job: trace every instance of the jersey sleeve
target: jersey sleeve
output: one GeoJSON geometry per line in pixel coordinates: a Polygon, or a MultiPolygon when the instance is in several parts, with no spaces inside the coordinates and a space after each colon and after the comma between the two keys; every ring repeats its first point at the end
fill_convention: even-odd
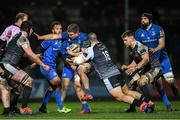
{"type": "Polygon", "coordinates": [[[144,44],[138,43],[137,46],[138,44],[138,49],[137,50],[140,55],[144,55],[144,54],[148,53],[148,47],[143,45],[144,44]]]}
{"type": "Polygon", "coordinates": [[[90,45],[90,43],[88,35],[84,33],[83,35],[82,33],[82,38],[80,46],[82,48],[88,48],[90,45]]]}
{"type": "Polygon", "coordinates": [[[158,31],[157,38],[159,39],[163,38],[165,41],[165,35],[164,31],[160,26],[158,30],[157,33],[158,31]]]}
{"type": "Polygon", "coordinates": [[[86,62],[86,61],[91,60],[94,58],[94,54],[93,49],[92,47],[88,47],[84,52],[77,57],[75,57],[74,62],[76,64],[80,64],[86,62]]]}
{"type": "Polygon", "coordinates": [[[23,47],[24,48],[29,48],[30,46],[29,40],[28,40],[25,36],[21,35],[17,42],[18,45],[23,47]]]}
{"type": "Polygon", "coordinates": [[[7,28],[6,28],[2,34],[1,33],[0,39],[3,41],[7,41],[11,38],[12,32],[12,31],[7,28]]]}
{"type": "Polygon", "coordinates": [[[141,41],[140,36],[140,31],[139,30],[140,29],[136,30],[135,34],[135,38],[137,41],[141,41]]]}
{"type": "Polygon", "coordinates": [[[88,47],[82,55],[83,55],[83,57],[86,61],[91,60],[92,60],[94,56],[93,47],[88,47]]]}
{"type": "Polygon", "coordinates": [[[63,32],[61,33],[62,39],[68,39],[68,33],[67,32],[63,32]]]}
{"type": "Polygon", "coordinates": [[[41,44],[41,46],[45,49],[47,49],[50,45],[51,47],[51,45],[53,41],[49,40],[47,41],[43,41],[41,44]]]}

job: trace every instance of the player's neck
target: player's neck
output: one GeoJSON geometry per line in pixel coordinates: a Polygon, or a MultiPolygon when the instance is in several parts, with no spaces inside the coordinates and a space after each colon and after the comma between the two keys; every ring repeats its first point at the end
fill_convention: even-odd
{"type": "Polygon", "coordinates": [[[134,48],[136,44],[136,43],[135,39],[133,42],[132,40],[131,47],[132,48],[134,48]]]}
{"type": "Polygon", "coordinates": [[[151,28],[152,24],[151,22],[146,29],[147,30],[149,30],[151,28]]]}
{"type": "Polygon", "coordinates": [[[22,35],[26,36],[27,37],[28,36],[27,32],[23,31],[21,31],[22,35]]]}
{"type": "Polygon", "coordinates": [[[22,25],[18,22],[15,22],[15,25],[19,27],[22,25]]]}

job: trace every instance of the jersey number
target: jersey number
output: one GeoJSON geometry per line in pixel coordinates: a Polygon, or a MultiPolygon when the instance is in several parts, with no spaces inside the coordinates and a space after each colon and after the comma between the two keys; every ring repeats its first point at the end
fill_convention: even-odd
{"type": "Polygon", "coordinates": [[[106,51],[104,51],[102,52],[108,62],[109,60],[110,62],[111,58],[108,52],[106,51]]]}

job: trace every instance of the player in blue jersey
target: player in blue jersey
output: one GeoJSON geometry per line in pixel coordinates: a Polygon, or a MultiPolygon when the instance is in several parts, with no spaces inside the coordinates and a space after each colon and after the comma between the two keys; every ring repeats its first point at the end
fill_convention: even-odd
{"type": "MultiPolygon", "coordinates": [[[[91,94],[90,95],[89,81],[88,77],[86,75],[84,70],[86,69],[86,70],[90,68],[90,65],[87,63],[78,67],[77,69],[78,71],[78,75],[71,67],[71,66],[66,63],[67,64],[64,64],[62,75],[63,84],[62,95],[62,100],[66,99],[65,98],[67,89],[69,85],[71,79],[74,78],[74,84],[78,97],[82,104],[82,110],[79,112],[83,114],[85,113],[89,113],[90,112],[90,108],[86,101],[82,101],[82,100],[91,99],[93,98],[91,94]],[[86,94],[84,92],[80,83],[80,78],[81,76],[81,80],[84,86],[86,94]],[[80,74],[80,77],[79,76],[80,74]]],[[[77,53],[70,50],[72,44],[79,44],[80,47],[82,51],[86,48],[89,43],[88,38],[88,37],[85,33],[81,32],[79,32],[79,26],[76,24],[70,24],[67,29],[67,32],[63,32],[62,34],[49,34],[41,36],[37,35],[38,39],[42,39],[46,40],[49,39],[54,39],[61,38],[64,40],[62,49],[61,50],[62,54],[65,54],[63,55],[66,59],[70,59],[72,55],[73,56],[77,56],[79,53],[78,51],[77,53]]]]}
{"type": "MultiPolygon", "coordinates": [[[[81,65],[81,68],[79,66],[79,69],[80,73],[73,69],[69,64],[65,63],[63,66],[62,77],[64,83],[63,86],[64,84],[62,95],[64,92],[64,99],[66,94],[66,92],[70,81],[74,76],[74,84],[76,91],[78,97],[82,104],[82,110],[79,112],[83,114],[85,113],[89,113],[90,112],[90,108],[86,101],[82,101],[82,99],[85,97],[83,96],[88,97],[91,99],[92,99],[92,96],[89,94],[87,95],[89,96],[84,96],[86,95],[83,90],[80,82],[80,78],[79,75],[81,75],[81,81],[82,80],[84,80],[84,78],[82,79],[82,76],[84,76],[86,77],[85,80],[89,83],[88,78],[83,70],[81,71],[80,70],[82,68],[82,69],[86,67],[90,68],[89,62],[88,64],[87,62],[83,68],[81,65]]],[[[89,42],[87,34],[83,33],[84,32],[79,32],[79,26],[76,24],[70,24],[67,28],[67,32],[64,32],[61,34],[65,41],[62,46],[62,54],[64,54],[66,59],[71,59],[72,56],[77,56],[81,53],[79,51],[73,52],[71,48],[72,46],[72,45],[76,44],[80,46],[81,51],[83,51],[89,44],[89,42]]],[[[89,84],[88,87],[85,86],[85,92],[88,93],[90,93],[89,84]]],[[[74,68],[76,69],[78,68],[74,68]]]]}
{"type": "MultiPolygon", "coordinates": [[[[143,13],[141,16],[141,28],[137,29],[136,33],[135,31],[135,36],[136,40],[140,41],[140,42],[149,47],[149,48],[158,58],[161,64],[163,71],[163,76],[165,80],[169,83],[175,96],[178,96],[179,94],[178,88],[177,87],[175,83],[175,79],[174,76],[170,62],[169,58],[166,51],[165,50],[165,34],[162,28],[162,27],[159,26],[152,23],[152,14],[147,13],[143,13]]],[[[165,95],[164,94],[163,95],[164,91],[160,92],[161,96],[165,95]]]]}
{"type": "MultiPolygon", "coordinates": [[[[56,66],[57,66],[56,64],[58,59],[61,54],[60,49],[62,42],[61,40],[55,40],[53,41],[44,41],[41,43],[41,47],[45,50],[43,54],[43,58],[42,60],[45,64],[50,66],[50,72],[45,71],[41,66],[40,69],[40,70],[43,75],[48,81],[49,85],[50,85],[46,93],[41,106],[39,109],[40,112],[47,113],[47,109],[46,107],[51,96],[54,91],[55,91],[55,96],[58,107],[57,111],[63,113],[67,113],[71,111],[71,109],[67,108],[63,105],[63,101],[61,99],[61,94],[60,89],[57,88],[60,87],[61,81],[57,73],[56,66]]],[[[51,26],[52,30],[52,33],[59,34],[62,32],[62,27],[59,21],[54,21],[51,26]]]]}

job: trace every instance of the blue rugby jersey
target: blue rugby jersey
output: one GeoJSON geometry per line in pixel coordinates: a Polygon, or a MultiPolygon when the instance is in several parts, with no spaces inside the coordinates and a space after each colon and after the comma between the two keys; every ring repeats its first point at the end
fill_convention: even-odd
{"type": "MultiPolygon", "coordinates": [[[[148,30],[142,28],[142,27],[136,30],[135,34],[135,38],[138,42],[139,41],[150,48],[156,48],[158,46],[159,42],[158,40],[161,38],[163,38],[165,41],[165,35],[164,31],[160,26],[153,24],[152,24],[151,28],[148,30]]],[[[163,58],[166,57],[164,58],[168,57],[166,52],[164,48],[160,50],[155,53],[156,57],[158,57],[160,59],[162,56],[163,58]]]]}
{"type": "Polygon", "coordinates": [[[47,65],[51,66],[52,67],[56,67],[56,63],[58,58],[61,54],[61,47],[62,43],[61,42],[63,41],[59,40],[51,40],[47,41],[43,41],[41,44],[41,46],[45,49],[46,49],[44,52],[42,61],[47,65]]]}

